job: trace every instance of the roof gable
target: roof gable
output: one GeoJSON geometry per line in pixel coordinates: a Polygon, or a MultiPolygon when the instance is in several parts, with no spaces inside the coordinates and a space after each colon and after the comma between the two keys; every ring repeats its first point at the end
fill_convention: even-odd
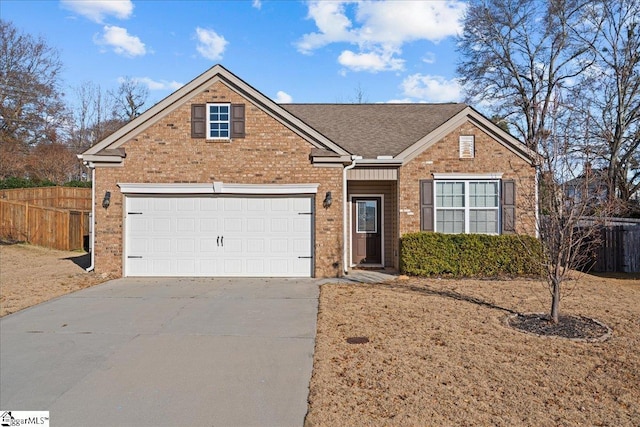
{"type": "Polygon", "coordinates": [[[189,100],[207,86],[219,81],[238,93],[309,142],[317,148],[334,152],[340,155],[345,155],[349,153],[324,135],[315,130],[267,97],[220,65],[218,64],[211,68],[156,104],[139,116],[97,144],[85,151],[81,156],[84,160],[99,161],[95,156],[104,150],[116,149],[137,134],[143,131],[189,100]]]}
{"type": "Polygon", "coordinates": [[[510,151],[530,164],[534,165],[540,155],[527,148],[524,144],[471,107],[467,107],[428,134],[424,136],[421,140],[410,146],[396,156],[402,160],[404,164],[408,162],[466,122],[470,122],[485,132],[510,151]]]}

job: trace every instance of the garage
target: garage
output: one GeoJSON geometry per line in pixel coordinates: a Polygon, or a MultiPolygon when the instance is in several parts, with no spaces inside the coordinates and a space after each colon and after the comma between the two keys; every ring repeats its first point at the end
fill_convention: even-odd
{"type": "MultiPolygon", "coordinates": [[[[308,194],[224,194],[219,187],[215,193],[212,186],[206,189],[212,194],[179,194],[190,189],[186,187],[172,187],[164,194],[137,194],[125,185],[120,185],[125,193],[125,207],[124,254],[125,276],[195,276],[224,277],[235,276],[258,277],[311,277],[313,273],[313,196],[308,194]]],[[[270,193],[286,193],[297,189],[270,188],[270,193]]],[[[244,187],[245,192],[255,192],[261,189],[244,187]]]]}

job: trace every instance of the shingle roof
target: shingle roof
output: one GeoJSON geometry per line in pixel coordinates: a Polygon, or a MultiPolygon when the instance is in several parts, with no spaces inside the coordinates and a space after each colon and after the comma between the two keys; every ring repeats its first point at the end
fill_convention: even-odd
{"type": "Polygon", "coordinates": [[[352,154],[360,155],[366,158],[375,158],[380,155],[391,155],[395,156],[433,131],[465,108],[467,104],[457,103],[445,104],[281,104],[279,105],[352,154]]]}

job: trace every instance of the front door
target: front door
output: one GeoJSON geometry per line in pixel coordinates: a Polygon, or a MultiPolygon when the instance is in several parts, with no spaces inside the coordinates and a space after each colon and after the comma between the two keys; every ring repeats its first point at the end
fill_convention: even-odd
{"type": "Polygon", "coordinates": [[[352,263],[358,265],[375,264],[382,265],[382,244],[381,197],[362,197],[352,197],[352,263]]]}

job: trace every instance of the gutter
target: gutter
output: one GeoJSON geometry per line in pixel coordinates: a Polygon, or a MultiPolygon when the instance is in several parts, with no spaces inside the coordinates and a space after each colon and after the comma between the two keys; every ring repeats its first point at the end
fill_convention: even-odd
{"type": "Polygon", "coordinates": [[[343,168],[343,272],[346,276],[348,268],[348,247],[347,243],[348,239],[348,217],[347,213],[348,209],[347,192],[347,171],[354,168],[356,166],[357,160],[362,160],[362,156],[352,155],[351,158],[351,164],[343,168]]]}
{"type": "Polygon", "coordinates": [[[96,192],[95,171],[95,165],[91,162],[84,162],[85,166],[86,166],[91,170],[92,176],[92,206],[90,222],[89,226],[90,236],[89,242],[90,260],[90,266],[85,269],[88,273],[95,269],[95,252],[94,248],[95,238],[95,196],[96,192]]]}

